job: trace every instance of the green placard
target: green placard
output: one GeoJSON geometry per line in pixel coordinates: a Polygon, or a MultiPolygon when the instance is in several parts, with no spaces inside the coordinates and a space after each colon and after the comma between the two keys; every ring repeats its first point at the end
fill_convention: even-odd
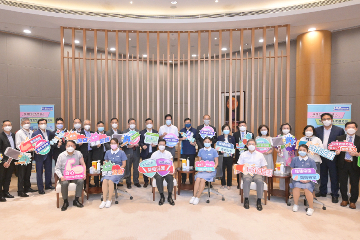
{"type": "Polygon", "coordinates": [[[157,145],[158,143],[159,138],[159,134],[157,133],[153,133],[148,132],[144,134],[146,135],[145,136],[144,143],[147,144],[152,144],[157,145]]]}

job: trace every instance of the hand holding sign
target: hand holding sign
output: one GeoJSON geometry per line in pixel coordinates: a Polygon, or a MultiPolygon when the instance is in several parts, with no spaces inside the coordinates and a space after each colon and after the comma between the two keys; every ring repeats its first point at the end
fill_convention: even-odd
{"type": "Polygon", "coordinates": [[[234,164],[234,173],[237,174],[240,172],[241,172],[246,175],[246,174],[250,174],[252,176],[255,174],[270,177],[272,177],[273,173],[273,170],[271,169],[255,167],[246,163],[242,165],[234,164]]]}
{"type": "Polygon", "coordinates": [[[206,161],[202,160],[200,161],[196,161],[195,164],[195,170],[198,171],[204,171],[208,172],[211,171],[211,172],[215,171],[215,162],[211,161],[206,161]]]}

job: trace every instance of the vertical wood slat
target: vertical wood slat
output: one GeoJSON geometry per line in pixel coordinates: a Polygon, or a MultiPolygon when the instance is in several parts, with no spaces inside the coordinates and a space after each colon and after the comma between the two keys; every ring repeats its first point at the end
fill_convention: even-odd
{"type": "Polygon", "coordinates": [[[100,120],[102,120],[103,112],[103,59],[102,61],[103,57],[102,53],[101,52],[100,56],[100,60],[101,58],[100,63],[100,120]]]}
{"type": "Polygon", "coordinates": [[[221,94],[221,81],[222,83],[221,76],[221,64],[222,54],[221,50],[222,46],[222,30],[219,30],[219,80],[218,78],[219,86],[218,90],[219,102],[218,100],[219,107],[218,112],[219,110],[218,117],[218,126],[217,130],[218,132],[220,128],[221,130],[221,117],[222,113],[221,94]]]}
{"type": "Polygon", "coordinates": [[[262,62],[262,81],[263,91],[262,96],[263,94],[262,103],[262,107],[263,111],[262,116],[262,124],[265,124],[266,114],[265,115],[266,103],[266,91],[265,93],[266,87],[266,27],[264,27],[263,30],[263,50],[262,57],[263,55],[262,62]]]}
{"type": "Polygon", "coordinates": [[[198,127],[201,123],[201,96],[200,92],[201,86],[201,74],[200,70],[201,70],[200,66],[201,64],[200,60],[201,56],[201,31],[198,31],[198,65],[198,84],[197,88],[198,102],[198,127]]]}
{"type": "Polygon", "coordinates": [[[180,126],[180,94],[180,69],[181,65],[180,58],[180,30],[178,33],[178,42],[177,46],[178,50],[177,56],[178,56],[177,62],[178,66],[177,71],[177,79],[178,87],[177,96],[178,112],[177,111],[178,119],[178,126],[180,126]]]}
{"type": "Polygon", "coordinates": [[[97,30],[94,30],[94,119],[96,124],[98,121],[98,92],[97,85],[98,87],[97,80],[97,30]]]}
{"type": "MultiPolygon", "coordinates": [[[[124,98],[130,100],[130,91],[128,91],[129,87],[129,32],[127,29],[126,34],[126,67],[125,71],[126,75],[125,84],[125,88],[123,91],[123,95],[126,90],[126,98],[124,98]]],[[[125,104],[126,106],[126,113],[125,124],[123,125],[126,125],[126,123],[129,118],[129,104],[125,104]]]]}
{"type": "Polygon", "coordinates": [[[255,54],[255,30],[256,29],[252,28],[251,33],[251,132],[254,132],[254,120],[255,102],[254,81],[255,81],[254,77],[255,63],[254,65],[255,59],[254,60],[255,54]]]}
{"type": "MultiPolygon", "coordinates": [[[[268,95],[268,116],[269,120],[268,121],[269,130],[271,133],[271,100],[270,102],[271,96],[271,51],[269,51],[269,78],[267,79],[269,79],[268,83],[269,81],[268,90],[269,88],[268,95]]],[[[276,134],[277,130],[272,133],[273,136],[277,135],[276,134]]]]}
{"type": "Polygon", "coordinates": [[[163,114],[162,115],[160,114],[161,118],[162,116],[166,116],[164,115],[168,113],[165,113],[166,108],[165,110],[165,100],[166,96],[165,91],[166,90],[165,85],[166,85],[165,78],[165,57],[163,53],[162,64],[162,70],[163,68],[162,75],[163,76],[162,81],[163,85],[162,86],[162,95],[161,93],[162,98],[161,100],[162,104],[161,109],[163,114]]]}
{"type": "MultiPolygon", "coordinates": [[[[248,68],[249,62],[248,64],[249,60],[249,55],[247,50],[246,55],[246,86],[245,90],[246,96],[245,94],[246,99],[245,101],[248,106],[249,102],[249,100],[248,102],[249,96],[249,72],[248,68]]],[[[245,121],[248,122],[249,117],[247,113],[247,110],[245,109],[246,112],[245,117],[245,121]]]]}
{"type": "MultiPolygon", "coordinates": [[[[216,56],[214,52],[214,65],[213,70],[214,68],[214,73],[213,77],[214,75],[213,86],[214,86],[213,89],[213,98],[214,102],[213,106],[214,116],[214,124],[215,126],[215,122],[216,108],[216,84],[215,86],[216,82],[216,73],[215,68],[216,70],[215,63],[216,56]]],[[[199,120],[200,122],[200,119],[199,120]]]]}
{"type": "Polygon", "coordinates": [[[244,107],[243,98],[245,101],[245,97],[243,92],[244,90],[243,75],[244,75],[243,71],[244,67],[243,53],[244,43],[243,37],[244,39],[244,31],[245,30],[241,29],[240,34],[240,102],[240,117],[239,121],[241,121],[245,120],[244,115],[244,107]]]}
{"type": "MultiPolygon", "coordinates": [[[[89,77],[89,117],[92,122],[92,97],[91,93],[92,93],[91,83],[92,79],[91,78],[92,74],[90,73],[92,73],[91,66],[91,61],[90,59],[89,70],[89,74],[90,72],[89,77]]],[[[92,59],[92,55],[90,51],[89,56],[89,58],[92,59]]]]}
{"type": "Polygon", "coordinates": [[[124,119],[123,115],[125,111],[124,110],[124,93],[125,95],[124,90],[124,54],[122,54],[121,57],[121,63],[122,73],[121,90],[122,91],[121,98],[121,108],[122,112],[121,110],[122,115],[121,120],[121,127],[125,126],[124,125],[124,119]]]}
{"type": "MultiPolygon", "coordinates": [[[[208,34],[208,114],[211,115],[211,93],[210,95],[211,89],[211,32],[209,29],[208,34]]],[[[205,65],[204,63],[204,67],[205,69],[205,65]]]]}
{"type": "Polygon", "coordinates": [[[289,122],[289,111],[290,101],[289,97],[290,93],[290,26],[289,23],[286,27],[286,66],[287,71],[286,76],[286,115],[286,122],[289,122]]]}
{"type": "Polygon", "coordinates": [[[67,107],[68,111],[67,112],[67,116],[68,128],[70,128],[70,68],[69,70],[70,66],[70,62],[69,51],[67,51],[67,86],[66,84],[67,88],[67,107]]]}
{"type": "Polygon", "coordinates": [[[76,104],[75,97],[75,93],[76,87],[75,83],[76,81],[75,76],[76,78],[75,59],[75,28],[72,28],[72,90],[71,88],[72,92],[72,116],[74,119],[76,115],[75,109],[76,111],[76,107],[75,102],[76,104]]]}
{"type": "MultiPolygon", "coordinates": [[[[172,83],[173,88],[172,91],[172,110],[173,108],[172,115],[174,118],[175,114],[175,57],[173,53],[172,58],[172,74],[173,72],[172,83]]],[[[181,124],[177,125],[180,126],[180,125],[181,124]]],[[[174,121],[175,123],[175,118],[174,121]]]]}
{"type": "Polygon", "coordinates": [[[105,30],[105,95],[104,93],[105,99],[105,120],[105,128],[108,129],[109,125],[109,98],[108,93],[109,89],[108,84],[108,30],[105,30]]]}
{"type": "MultiPolygon", "coordinates": [[[[134,81],[135,83],[134,78],[134,56],[135,55],[131,54],[131,90],[129,91],[134,92],[134,81]]],[[[130,98],[129,98],[131,102],[131,112],[129,117],[134,118],[135,116],[136,109],[134,109],[135,101],[134,102],[134,97],[135,97],[133,93],[130,98]]]]}
{"type": "Polygon", "coordinates": [[[79,97],[78,104],[78,115],[77,115],[80,119],[81,117],[81,61],[80,52],[78,52],[78,67],[79,65],[78,72],[78,99],[79,97]]]}
{"type": "Polygon", "coordinates": [[[190,98],[190,80],[191,82],[190,77],[191,79],[190,74],[190,65],[191,67],[190,58],[190,54],[191,56],[190,50],[191,46],[190,39],[190,30],[188,33],[188,88],[187,90],[188,102],[187,106],[188,110],[188,116],[186,117],[190,117],[190,111],[191,107],[190,98]]]}
{"type": "MultiPolygon", "coordinates": [[[[237,81],[238,83],[237,78],[237,64],[238,54],[236,51],[235,56],[235,90],[234,88],[235,103],[239,103],[237,101],[237,81]]],[[[235,104],[234,108],[235,110],[235,117],[234,119],[235,123],[235,127],[236,125],[238,120],[237,117],[237,108],[236,104],[235,104]]],[[[232,128],[232,125],[231,128],[235,133],[235,129],[232,128]]]]}
{"type": "Polygon", "coordinates": [[[278,26],[275,26],[274,33],[274,119],[273,117],[274,121],[273,128],[274,126],[274,131],[275,133],[277,129],[278,117],[278,83],[277,85],[278,81],[278,26]]]}
{"type": "MultiPolygon", "coordinates": [[[[83,104],[83,114],[84,118],[88,118],[87,113],[87,71],[86,56],[87,52],[86,41],[86,29],[83,29],[83,104]]],[[[80,100],[79,102],[81,102],[80,100]]],[[[91,76],[91,73],[90,74],[91,76]]]]}
{"type": "MultiPolygon", "coordinates": [[[[157,89],[156,93],[160,93],[160,33],[158,30],[157,35],[157,85],[156,83],[157,89]]],[[[160,94],[156,94],[157,98],[157,119],[156,117],[158,124],[157,128],[159,129],[160,127],[160,94]]]]}
{"type": "Polygon", "coordinates": [[[281,50],[280,68],[280,95],[279,93],[280,97],[280,124],[282,124],[283,120],[283,96],[282,98],[283,94],[283,50],[281,50]]]}
{"type": "Polygon", "coordinates": [[[259,125],[260,113],[259,114],[260,96],[260,57],[259,52],[258,50],[257,61],[257,90],[256,110],[256,123],[255,132],[259,125]]]}
{"type": "Polygon", "coordinates": [[[111,53],[110,56],[110,64],[111,62],[110,71],[110,100],[111,98],[110,103],[111,110],[110,112],[109,110],[109,115],[111,111],[111,119],[113,116],[114,118],[114,96],[113,92],[114,88],[113,83],[113,53],[111,53]]]}
{"type": "Polygon", "coordinates": [[[115,96],[115,102],[116,100],[115,109],[116,107],[115,116],[117,118],[119,118],[119,90],[120,92],[119,85],[119,43],[118,30],[116,30],[116,36],[115,40],[116,44],[116,71],[115,88],[116,89],[115,96]]]}
{"type": "Polygon", "coordinates": [[[185,117],[184,118],[185,114],[185,66],[184,68],[185,64],[185,54],[183,54],[183,66],[182,79],[183,85],[182,83],[183,89],[182,94],[183,92],[182,99],[183,100],[182,107],[182,115],[184,119],[185,117]]]}
{"type": "Polygon", "coordinates": [[[147,48],[147,85],[146,83],[147,89],[147,94],[146,92],[147,98],[146,108],[147,116],[145,117],[150,117],[150,109],[149,111],[150,105],[150,95],[149,97],[150,89],[150,65],[149,44],[149,31],[147,31],[147,44],[146,42],[147,48]]]}
{"type": "MultiPolygon", "coordinates": [[[[152,57],[153,61],[152,60],[153,70],[153,74],[152,76],[153,82],[152,89],[154,93],[155,89],[155,58],[153,53],[152,57]]],[[[151,112],[154,119],[155,117],[155,107],[156,109],[155,102],[155,98],[152,94],[151,101],[153,102],[153,106],[151,107],[152,111],[151,112]]],[[[158,122],[161,120],[156,119],[156,122],[158,122]]],[[[158,123],[158,127],[159,125],[161,123],[158,123]]]]}
{"type": "MultiPolygon", "coordinates": [[[[231,129],[232,127],[232,58],[233,40],[233,30],[230,30],[230,45],[229,62],[229,125],[231,129]]],[[[225,80],[226,82],[226,77],[225,80]]],[[[226,69],[225,70],[226,72],[226,69]]]]}
{"type": "MultiPolygon", "coordinates": [[[[61,27],[60,30],[60,38],[61,56],[61,117],[65,119],[65,88],[64,69],[64,27],[61,27]]],[[[69,122],[67,122],[68,126],[67,126],[69,129],[69,122]]]]}
{"type": "MultiPolygon", "coordinates": [[[[171,114],[170,113],[170,61],[170,33],[168,30],[167,35],[167,113],[171,114]]],[[[173,123],[174,125],[174,122],[173,123]]]]}
{"type": "MultiPolygon", "coordinates": [[[[139,31],[136,31],[136,53],[137,59],[136,63],[137,67],[136,74],[136,91],[133,92],[137,92],[137,97],[140,90],[139,79],[140,72],[139,57],[140,59],[139,52],[139,31]]],[[[142,122],[141,120],[140,122],[140,112],[139,114],[140,108],[140,98],[138,97],[137,98],[136,105],[136,120],[138,123],[138,125],[139,127],[142,122]]]]}

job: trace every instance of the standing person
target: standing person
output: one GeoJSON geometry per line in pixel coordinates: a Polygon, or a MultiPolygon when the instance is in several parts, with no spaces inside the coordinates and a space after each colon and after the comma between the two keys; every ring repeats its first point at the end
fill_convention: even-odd
{"type": "Polygon", "coordinates": [[[200,130],[204,128],[205,127],[210,127],[214,129],[215,135],[211,137],[210,138],[212,143],[212,147],[213,149],[217,140],[217,132],[215,127],[211,125],[210,126],[211,120],[211,119],[210,115],[207,114],[203,116],[203,124],[197,127],[197,131],[196,142],[198,147],[198,151],[203,148],[204,148],[204,144],[203,142],[204,138],[202,138],[200,134],[200,130]]]}
{"type": "MultiPolygon", "coordinates": [[[[331,187],[332,203],[338,203],[338,199],[339,195],[338,192],[339,188],[336,162],[323,157],[321,157],[322,161],[320,165],[320,191],[316,195],[316,197],[326,197],[327,191],[328,175],[330,175],[331,187]]],[[[324,149],[328,149],[328,144],[336,140],[338,136],[346,135],[343,129],[339,127],[333,125],[333,115],[329,113],[321,113],[321,120],[324,126],[317,127],[315,130],[315,135],[322,141],[324,149]]]]}
{"type": "Polygon", "coordinates": [[[8,120],[4,120],[2,126],[3,131],[0,135],[0,153],[2,156],[2,160],[0,164],[0,202],[6,202],[6,198],[15,198],[9,192],[9,188],[11,181],[12,174],[14,170],[15,165],[13,161],[12,160],[10,164],[6,161],[10,158],[5,155],[4,154],[7,148],[10,147],[14,149],[15,149],[16,145],[15,144],[15,134],[11,132],[12,128],[12,123],[8,120]]]}
{"type": "MultiPolygon", "coordinates": [[[[315,131],[315,128],[311,125],[306,125],[303,132],[304,137],[301,138],[300,141],[304,141],[311,142],[311,144],[318,146],[319,148],[323,148],[323,144],[321,140],[317,137],[314,135],[315,131]]],[[[316,174],[317,172],[320,176],[320,165],[322,161],[320,156],[318,154],[314,153],[313,155],[309,156],[315,161],[316,167],[316,174]]],[[[319,192],[320,182],[321,181],[317,181],[315,184],[315,189],[314,187],[315,193],[319,192]]]]}
{"type": "MultiPolygon", "coordinates": [[[[229,191],[230,190],[232,185],[232,174],[233,158],[233,154],[225,153],[220,151],[219,155],[223,155],[223,164],[222,168],[223,172],[223,175],[221,179],[221,188],[224,189],[226,185],[229,191]],[[226,178],[225,176],[225,167],[227,170],[226,178]],[[227,182],[226,180],[227,177],[227,182]]],[[[234,137],[230,135],[231,131],[231,127],[227,124],[223,124],[222,129],[223,135],[218,136],[217,141],[222,141],[224,142],[233,144],[233,145],[235,149],[235,139],[234,137]]]]}
{"type": "MultiPolygon", "coordinates": [[[[124,152],[126,153],[128,161],[127,163],[130,170],[129,175],[126,180],[127,188],[131,190],[131,167],[133,167],[133,181],[135,186],[139,188],[142,186],[139,183],[139,173],[138,168],[140,160],[140,147],[139,143],[131,145],[131,143],[124,147],[124,152]]],[[[129,133],[127,132],[133,131],[140,132],[136,128],[136,121],[133,117],[128,120],[128,128],[123,131],[124,134],[129,133]]]]}
{"type": "MultiPolygon", "coordinates": [[[[145,135],[147,132],[152,133],[158,133],[158,131],[154,129],[153,128],[153,120],[150,118],[145,119],[146,127],[144,130],[140,131],[140,140],[139,144],[142,149],[140,156],[143,159],[141,160],[149,159],[151,156],[153,152],[157,151],[157,145],[153,144],[147,144],[144,142],[145,138],[145,135]]],[[[149,178],[145,175],[143,175],[144,179],[144,183],[143,187],[145,188],[147,187],[149,182],[149,178]]]]}
{"type": "MultiPolygon", "coordinates": [[[[53,158],[56,164],[58,156],[63,152],[66,150],[66,146],[65,148],[66,142],[64,138],[63,138],[59,140],[58,141],[56,145],[55,143],[52,147],[53,151],[53,158]]],[[[56,132],[59,131],[65,131],[64,122],[63,118],[59,117],[61,118],[56,118],[55,122],[56,124],[56,130],[53,131],[53,135],[55,136],[56,132]]]]}
{"type": "MultiPolygon", "coordinates": [[[[92,149],[90,144],[88,143],[82,143],[80,149],[83,155],[84,160],[87,168],[88,170],[92,165],[92,149]]],[[[91,129],[91,124],[90,120],[84,120],[84,135],[88,138],[90,138],[92,133],[95,133],[89,129],[91,129]]]]}
{"type": "MultiPolygon", "coordinates": [[[[110,129],[105,133],[106,135],[111,137],[112,139],[113,134],[122,134],[122,133],[118,128],[119,124],[117,123],[119,123],[118,118],[114,117],[111,120],[110,125],[111,123],[111,129],[110,129]]],[[[106,152],[107,150],[111,150],[110,143],[105,143],[106,152]]]]}
{"type": "MultiPolygon", "coordinates": [[[[260,125],[258,129],[258,135],[255,140],[260,139],[258,138],[263,138],[267,140],[271,145],[271,138],[269,134],[269,127],[266,125],[260,125]]],[[[267,168],[270,169],[274,169],[274,165],[272,153],[273,152],[273,148],[271,147],[267,152],[263,153],[264,156],[267,162],[267,168]]]]}
{"type": "MultiPolygon", "coordinates": [[[[45,168],[45,190],[51,189],[49,190],[55,189],[52,185],[51,179],[52,173],[52,151],[50,150],[46,155],[36,154],[35,152],[34,158],[36,165],[37,182],[38,190],[39,194],[45,194],[43,180],[43,171],[45,168]]],[[[38,130],[34,131],[31,137],[34,137],[40,134],[45,140],[50,141],[52,140],[53,136],[52,132],[46,129],[47,127],[47,120],[45,119],[40,119],[37,121],[38,125],[38,130]]]]}
{"type": "MultiPolygon", "coordinates": [[[[32,167],[32,163],[31,162],[27,165],[18,165],[18,196],[23,197],[29,197],[26,193],[31,192],[37,192],[31,188],[31,184],[30,180],[32,167]]],[[[15,137],[16,148],[19,149],[22,142],[24,142],[31,138],[31,136],[33,132],[30,128],[30,122],[29,118],[22,118],[21,121],[21,126],[22,128],[18,131],[16,132],[15,137]]],[[[29,154],[29,155],[34,154],[32,150],[29,154]]]]}
{"type": "MultiPolygon", "coordinates": [[[[237,126],[237,130],[234,134],[235,142],[235,144],[239,144],[241,146],[241,150],[236,147],[235,154],[235,159],[239,159],[240,154],[246,151],[247,151],[247,145],[245,144],[243,144],[243,140],[246,139],[247,134],[251,135],[251,138],[249,139],[254,139],[254,134],[251,132],[247,130],[247,125],[246,121],[239,121],[238,128],[237,126]]],[[[237,173],[237,180],[238,186],[237,184],[237,189],[239,189],[240,185],[239,180],[239,176],[237,173]]]]}
{"type": "MultiPolygon", "coordinates": [[[[186,137],[181,136],[181,134],[179,134],[179,138],[181,141],[181,158],[184,159],[188,159],[189,161],[189,165],[194,167],[195,160],[196,154],[196,150],[195,145],[196,147],[196,142],[195,138],[197,135],[197,130],[191,126],[191,119],[187,117],[184,121],[185,127],[182,129],[180,131],[194,138],[194,142],[190,142],[186,137]]],[[[182,175],[182,183],[185,184],[187,175],[184,172],[182,175]]],[[[193,174],[189,174],[189,179],[191,185],[193,182],[193,174]]]]}
{"type": "MultiPolygon", "coordinates": [[[[160,127],[159,132],[160,138],[163,139],[166,135],[171,133],[175,135],[176,136],[178,136],[178,129],[176,126],[172,125],[172,115],[170,114],[166,114],[165,117],[165,122],[166,124],[160,127]]],[[[176,148],[174,147],[170,147],[166,146],[166,150],[170,152],[172,155],[175,160],[175,154],[176,148]]]]}
{"type": "MultiPolygon", "coordinates": [[[[99,142],[93,142],[95,143],[91,144],[90,145],[92,149],[92,153],[91,155],[92,161],[96,161],[100,160],[101,165],[103,165],[104,155],[106,151],[105,146],[99,142]]],[[[100,134],[105,134],[104,127],[104,122],[100,121],[98,121],[97,126],[97,133],[100,134]]],[[[100,179],[99,176],[95,176],[94,178],[95,186],[98,187],[99,187],[100,183],[99,182],[100,179]]]]}
{"type": "MultiPolygon", "coordinates": [[[[348,191],[348,180],[350,180],[351,189],[350,190],[350,203],[349,207],[352,209],[356,209],[356,203],[358,199],[359,193],[359,183],[360,169],[357,164],[358,164],[358,158],[360,155],[360,153],[355,151],[346,151],[348,152],[340,151],[336,151],[336,160],[338,164],[339,181],[340,185],[340,190],[342,198],[341,206],[345,207],[349,204],[348,191]]],[[[360,147],[360,137],[355,134],[358,129],[358,124],[355,122],[346,122],[345,127],[346,135],[338,136],[337,139],[339,142],[344,141],[353,143],[359,152],[360,147]]]]}

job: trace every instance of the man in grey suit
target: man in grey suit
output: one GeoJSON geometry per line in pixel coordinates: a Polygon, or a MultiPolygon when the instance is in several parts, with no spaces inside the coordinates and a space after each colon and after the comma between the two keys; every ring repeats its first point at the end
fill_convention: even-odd
{"type": "MultiPolygon", "coordinates": [[[[119,134],[123,133],[118,129],[118,118],[113,117],[111,120],[111,129],[107,130],[105,134],[108,136],[112,137],[113,134],[119,134]]],[[[110,144],[111,143],[105,143],[105,148],[106,150],[110,150],[111,149],[110,144]]]]}
{"type": "MultiPolygon", "coordinates": [[[[130,169],[129,173],[129,177],[126,178],[127,188],[131,190],[131,168],[133,165],[133,181],[135,186],[140,188],[141,186],[139,183],[139,173],[138,169],[140,158],[140,150],[139,143],[133,145],[129,144],[128,145],[123,147],[124,152],[127,156],[127,165],[128,169],[130,169]]],[[[139,132],[139,131],[136,127],[136,121],[133,117],[128,120],[128,128],[123,131],[123,135],[131,131],[134,131],[139,132]]]]}

